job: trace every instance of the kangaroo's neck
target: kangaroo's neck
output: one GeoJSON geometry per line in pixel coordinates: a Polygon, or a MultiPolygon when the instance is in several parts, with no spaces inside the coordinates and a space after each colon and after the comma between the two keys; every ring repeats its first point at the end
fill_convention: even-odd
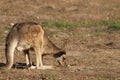
{"type": "Polygon", "coordinates": [[[50,41],[48,37],[45,35],[44,36],[44,43],[43,47],[45,51],[43,52],[48,53],[54,54],[57,53],[61,51],[61,49],[57,47],[57,46],[52,43],[52,41],[50,41]]]}

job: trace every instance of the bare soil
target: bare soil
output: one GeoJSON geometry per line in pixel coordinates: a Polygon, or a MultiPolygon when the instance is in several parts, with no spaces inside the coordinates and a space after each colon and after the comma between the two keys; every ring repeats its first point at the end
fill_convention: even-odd
{"type": "MultiPolygon", "coordinates": [[[[110,30],[107,26],[103,26],[95,27],[97,26],[87,27],[78,26],[80,27],[65,28],[49,27],[45,26],[44,29],[49,37],[51,41],[57,45],[58,47],[62,47],[65,42],[66,46],[65,49],[67,53],[67,67],[63,67],[59,66],[53,57],[48,55],[49,56],[44,56],[44,64],[56,66],[56,68],[52,70],[32,70],[26,69],[25,64],[25,57],[23,53],[18,51],[15,51],[14,67],[10,70],[7,71],[0,69],[0,80],[120,80],[120,31],[116,31],[110,30]]],[[[40,23],[49,21],[64,20],[70,22],[91,21],[93,21],[112,20],[120,19],[120,5],[119,7],[120,1],[118,0],[90,0],[92,1],[86,0],[0,0],[0,67],[4,67],[5,63],[5,53],[4,48],[5,50],[5,39],[11,27],[12,27],[11,24],[18,22],[23,22],[32,21],[40,23]]],[[[32,61],[35,62],[35,55],[32,51],[31,54],[32,61]]]]}

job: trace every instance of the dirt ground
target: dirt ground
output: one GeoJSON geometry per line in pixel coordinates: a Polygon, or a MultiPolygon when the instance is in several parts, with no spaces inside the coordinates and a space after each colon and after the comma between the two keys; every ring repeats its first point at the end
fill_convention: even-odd
{"type": "MultiPolygon", "coordinates": [[[[45,56],[44,57],[44,64],[56,66],[56,68],[52,70],[34,70],[26,69],[25,66],[25,57],[23,53],[16,50],[15,53],[14,66],[11,70],[5,71],[1,69],[0,70],[0,80],[120,80],[120,32],[119,30],[115,31],[109,29],[108,26],[101,26],[81,27],[83,26],[67,28],[65,27],[61,28],[53,27],[49,27],[45,26],[44,29],[52,42],[56,44],[58,47],[62,47],[66,41],[66,45],[65,49],[67,53],[67,57],[66,61],[67,63],[67,67],[63,67],[59,66],[53,57],[49,55],[45,56]]],[[[71,23],[74,22],[78,22],[84,21],[82,22],[93,21],[111,20],[115,20],[120,19],[120,5],[119,7],[120,1],[118,0],[0,0],[0,67],[4,67],[5,63],[5,54],[4,56],[5,50],[4,52],[5,44],[5,39],[8,33],[11,28],[11,24],[18,22],[23,22],[32,21],[40,23],[52,21],[66,21],[71,23]]],[[[35,55],[32,51],[31,54],[32,61],[35,62],[35,55]]]]}

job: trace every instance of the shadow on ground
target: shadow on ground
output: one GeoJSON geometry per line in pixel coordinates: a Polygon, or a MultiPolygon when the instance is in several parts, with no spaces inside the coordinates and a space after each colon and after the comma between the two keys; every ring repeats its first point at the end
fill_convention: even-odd
{"type": "Polygon", "coordinates": [[[18,69],[27,69],[29,67],[25,65],[27,64],[23,63],[17,63],[13,65],[13,68],[18,69]]]}
{"type": "MultiPolygon", "coordinates": [[[[12,68],[19,69],[27,69],[27,67],[25,63],[17,63],[15,64],[14,64],[12,68]]],[[[5,67],[5,63],[0,63],[0,67],[1,69],[5,67]]]]}
{"type": "Polygon", "coordinates": [[[4,67],[6,65],[4,63],[0,63],[0,67],[4,67]]]}

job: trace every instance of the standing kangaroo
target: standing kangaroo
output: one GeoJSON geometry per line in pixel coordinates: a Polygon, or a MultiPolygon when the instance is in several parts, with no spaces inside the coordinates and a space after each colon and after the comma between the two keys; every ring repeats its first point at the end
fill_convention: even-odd
{"type": "Polygon", "coordinates": [[[30,59],[29,50],[34,50],[36,57],[36,66],[35,66],[31,68],[42,69],[51,69],[54,67],[50,66],[44,66],[42,60],[42,55],[48,54],[52,54],[55,57],[59,64],[61,64],[63,67],[65,64],[65,60],[64,62],[66,53],[64,50],[60,49],[53,44],[46,35],[43,29],[38,23],[30,22],[25,22],[23,23],[17,23],[14,25],[13,26],[6,39],[5,58],[6,56],[6,65],[7,69],[11,69],[13,65],[14,61],[14,53],[15,49],[22,51],[23,51],[26,56],[26,64],[28,67],[31,63],[30,59]]]}

